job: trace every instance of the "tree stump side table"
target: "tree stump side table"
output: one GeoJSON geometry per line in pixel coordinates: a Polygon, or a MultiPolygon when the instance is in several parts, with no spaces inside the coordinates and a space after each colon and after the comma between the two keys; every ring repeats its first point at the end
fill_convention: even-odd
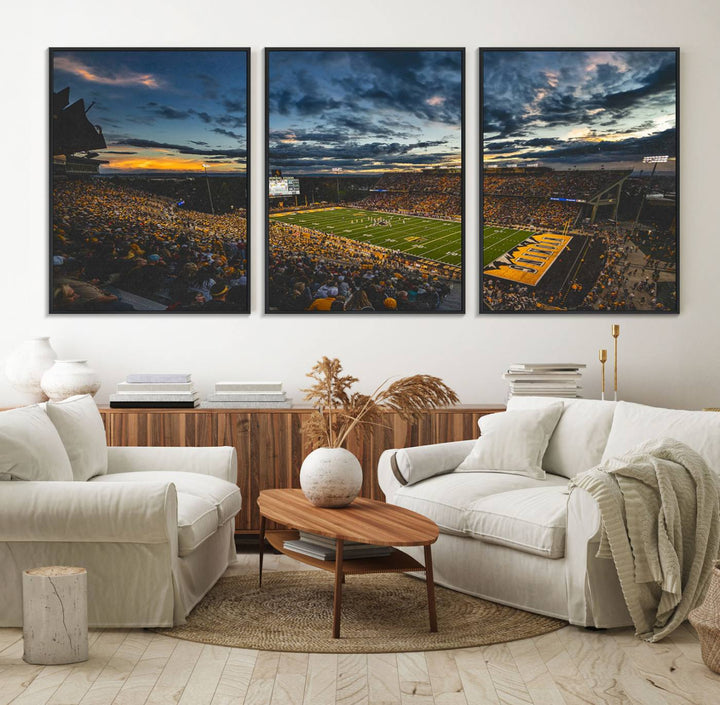
{"type": "Polygon", "coordinates": [[[88,660],[87,577],[86,569],[77,567],[51,566],[30,569],[23,572],[23,616],[24,660],[28,663],[45,665],[68,664],[88,660]]]}

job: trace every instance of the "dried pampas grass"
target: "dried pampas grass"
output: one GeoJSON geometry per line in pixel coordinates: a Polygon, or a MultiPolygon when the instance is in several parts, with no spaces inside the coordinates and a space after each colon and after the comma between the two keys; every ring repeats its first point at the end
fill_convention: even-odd
{"type": "Polygon", "coordinates": [[[366,435],[374,425],[382,425],[382,411],[392,411],[399,414],[403,420],[411,423],[418,421],[423,411],[434,407],[451,405],[458,402],[458,396],[441,379],[427,375],[415,375],[402,378],[388,384],[386,379],[371,395],[350,392],[350,388],[359,380],[351,375],[342,375],[342,366],[339,360],[322,357],[307,376],[316,382],[310,387],[301,391],[306,392],[305,399],[314,403],[315,410],[303,427],[311,447],[341,447],[353,429],[357,428],[366,435]]]}

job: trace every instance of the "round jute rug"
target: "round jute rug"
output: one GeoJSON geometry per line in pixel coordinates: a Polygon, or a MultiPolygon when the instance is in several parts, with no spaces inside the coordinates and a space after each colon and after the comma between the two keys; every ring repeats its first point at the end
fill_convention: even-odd
{"type": "Polygon", "coordinates": [[[333,592],[333,575],[322,571],[294,571],[290,572],[266,572],[263,577],[263,587],[259,590],[257,575],[223,577],[190,614],[185,625],[156,631],[171,637],[210,644],[274,651],[336,653],[363,653],[425,651],[484,645],[532,637],[561,628],[566,622],[493,603],[437,586],[436,593],[439,632],[429,633],[426,587],[424,581],[400,574],[349,575],[343,587],[340,639],[331,639],[333,592]]]}

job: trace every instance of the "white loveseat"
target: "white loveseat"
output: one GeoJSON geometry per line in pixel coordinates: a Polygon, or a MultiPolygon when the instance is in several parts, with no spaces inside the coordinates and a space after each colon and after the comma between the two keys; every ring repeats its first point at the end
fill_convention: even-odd
{"type": "MultiPolygon", "coordinates": [[[[568,479],[608,458],[620,456],[647,440],[668,437],[684,442],[703,456],[712,470],[720,477],[720,413],[670,410],[623,402],[563,400],[563,410],[542,457],[545,479],[498,472],[461,472],[456,469],[476,446],[473,440],[384,452],[378,463],[379,482],[387,501],[431,517],[440,527],[440,537],[433,547],[434,581],[450,588],[512,606],[568,620],[573,624],[603,628],[631,625],[612,560],[596,558],[600,535],[600,517],[596,503],[585,490],[568,491],[568,479]]],[[[548,397],[511,398],[508,412],[543,407],[559,401],[548,397]]],[[[421,560],[421,550],[402,548],[421,560]]]]}
{"type": "Polygon", "coordinates": [[[93,627],[147,627],[179,624],[235,559],[234,518],[241,508],[241,496],[236,484],[237,460],[234,448],[140,447],[106,447],[102,419],[92,398],[87,395],[62,402],[20,408],[0,413],[0,627],[22,627],[22,570],[45,565],[72,565],[88,569],[88,621],[93,627]]]}

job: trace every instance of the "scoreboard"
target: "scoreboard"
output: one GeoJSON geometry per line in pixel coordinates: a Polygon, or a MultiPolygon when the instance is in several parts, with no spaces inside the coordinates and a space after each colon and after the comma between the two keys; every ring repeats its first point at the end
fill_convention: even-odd
{"type": "Polygon", "coordinates": [[[300,186],[298,178],[290,177],[269,177],[269,188],[268,192],[270,198],[282,196],[291,196],[300,194],[300,186]]]}

